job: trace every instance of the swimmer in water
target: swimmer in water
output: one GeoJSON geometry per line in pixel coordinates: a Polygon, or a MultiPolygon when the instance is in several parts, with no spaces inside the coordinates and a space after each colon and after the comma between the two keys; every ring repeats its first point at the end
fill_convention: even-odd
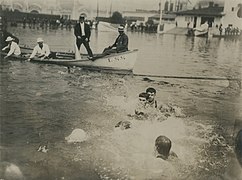
{"type": "Polygon", "coordinates": [[[155,99],[156,95],[156,91],[157,92],[155,88],[151,87],[150,87],[146,89],[146,93],[148,94],[148,97],[146,105],[147,109],[148,107],[158,109],[162,114],[163,115],[161,119],[165,120],[165,117],[169,117],[171,113],[171,107],[167,105],[162,103],[158,106],[157,100],[155,99]]]}
{"type": "Polygon", "coordinates": [[[139,94],[139,100],[136,107],[135,112],[136,115],[145,115],[145,110],[147,102],[148,96],[148,94],[144,92],[143,92],[139,94]]]}
{"type": "Polygon", "coordinates": [[[148,96],[147,93],[143,92],[139,94],[139,98],[135,108],[133,116],[132,114],[128,114],[128,116],[139,120],[144,120],[142,119],[147,118],[146,108],[147,100],[148,96]]]}
{"type": "Polygon", "coordinates": [[[168,137],[164,136],[161,136],[157,137],[155,141],[155,145],[156,157],[165,160],[176,158],[178,158],[178,156],[172,151],[170,151],[172,146],[172,142],[171,141],[168,137]]]}
{"type": "Polygon", "coordinates": [[[156,89],[155,89],[151,87],[147,88],[146,91],[147,95],[148,93],[147,104],[148,105],[151,107],[157,108],[158,106],[157,105],[157,101],[155,100],[156,94],[156,89]]]}

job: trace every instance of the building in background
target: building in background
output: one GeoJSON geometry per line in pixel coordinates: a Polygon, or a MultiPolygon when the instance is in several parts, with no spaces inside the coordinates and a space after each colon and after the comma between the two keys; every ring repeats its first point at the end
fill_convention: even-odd
{"type": "Polygon", "coordinates": [[[212,2],[210,2],[207,7],[203,7],[199,6],[198,9],[193,8],[195,9],[184,11],[180,11],[176,13],[177,16],[175,20],[177,23],[178,27],[193,28],[199,27],[207,21],[210,27],[217,25],[219,26],[221,22],[221,18],[224,16],[223,9],[224,11],[224,7],[217,4],[215,4],[212,2]]]}
{"type": "Polygon", "coordinates": [[[224,9],[223,13],[224,15],[221,19],[221,23],[223,26],[224,27],[232,26],[234,27],[238,27],[241,31],[242,29],[242,0],[226,0],[224,5],[224,9]]]}
{"type": "Polygon", "coordinates": [[[210,28],[213,27],[219,27],[221,24],[224,28],[230,26],[236,28],[242,29],[242,0],[227,0],[222,4],[216,4],[212,1],[208,2],[206,7],[204,2],[202,6],[195,6],[197,7],[191,10],[183,11],[176,12],[177,18],[176,16],[176,20],[178,27],[182,27],[195,28],[201,26],[206,20],[208,23],[210,28]]]}
{"type": "MultiPolygon", "coordinates": [[[[84,2],[86,1],[74,0],[2,0],[1,4],[2,10],[16,11],[21,12],[38,14],[42,14],[59,15],[65,18],[66,19],[71,19],[76,20],[78,19],[80,14],[84,14],[90,19],[96,17],[96,10],[95,10],[90,6],[92,5],[84,2]]],[[[104,14],[100,14],[105,16],[105,12],[104,14]]]]}

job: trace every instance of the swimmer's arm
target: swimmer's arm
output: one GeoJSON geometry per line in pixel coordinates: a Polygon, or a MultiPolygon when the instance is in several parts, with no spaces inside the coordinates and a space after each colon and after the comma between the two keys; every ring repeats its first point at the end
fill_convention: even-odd
{"type": "Polygon", "coordinates": [[[175,158],[178,158],[178,156],[175,152],[171,151],[170,153],[170,157],[171,156],[175,158]]]}

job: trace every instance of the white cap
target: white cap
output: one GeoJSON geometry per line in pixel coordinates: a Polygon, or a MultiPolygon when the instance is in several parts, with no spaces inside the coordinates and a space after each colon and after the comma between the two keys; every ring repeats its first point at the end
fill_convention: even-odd
{"type": "Polygon", "coordinates": [[[37,38],[37,43],[42,42],[43,42],[43,39],[41,38],[37,38]]]}
{"type": "Polygon", "coordinates": [[[124,31],[124,27],[123,26],[119,26],[118,29],[118,31],[124,31]]]}
{"type": "Polygon", "coordinates": [[[8,36],[6,40],[4,41],[8,42],[14,40],[12,37],[8,36]]]}
{"type": "Polygon", "coordinates": [[[80,14],[79,19],[83,18],[84,20],[86,16],[84,15],[86,14],[80,14]]]}

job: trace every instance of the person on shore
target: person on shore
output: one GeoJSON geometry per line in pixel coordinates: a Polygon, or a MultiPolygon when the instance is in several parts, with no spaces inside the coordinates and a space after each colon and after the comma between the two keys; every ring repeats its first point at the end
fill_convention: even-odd
{"type": "Polygon", "coordinates": [[[221,36],[223,32],[223,27],[221,23],[219,27],[220,36],[221,36]]]}
{"type": "Polygon", "coordinates": [[[116,39],[113,45],[112,45],[108,47],[103,50],[103,54],[108,55],[114,53],[118,53],[128,51],[128,37],[124,32],[124,28],[123,26],[119,26],[118,29],[119,35],[116,39]]]}
{"type": "Polygon", "coordinates": [[[29,61],[35,57],[41,58],[42,60],[44,59],[48,59],[50,56],[50,50],[48,45],[44,43],[43,39],[41,38],[37,38],[37,44],[34,48],[33,51],[28,60],[29,60],[29,61]]]}
{"type": "Polygon", "coordinates": [[[12,40],[14,40],[13,38],[9,36],[5,41],[9,44],[3,48],[2,51],[6,51],[9,50],[7,54],[4,58],[5,59],[12,55],[13,54],[17,56],[20,56],[21,55],[21,51],[20,48],[17,43],[12,40]]]}
{"type": "Polygon", "coordinates": [[[155,141],[155,153],[157,158],[160,158],[164,160],[170,160],[175,158],[179,158],[178,157],[173,151],[170,151],[172,146],[172,142],[171,141],[168,137],[161,135],[162,136],[158,136],[155,141]]]}
{"type": "Polygon", "coordinates": [[[93,58],[93,54],[89,44],[90,40],[91,33],[90,26],[86,23],[84,22],[85,18],[85,16],[84,15],[80,15],[79,19],[79,23],[77,23],[74,29],[74,34],[76,37],[76,44],[79,51],[82,44],[85,46],[85,47],[88,53],[89,57],[89,59],[91,59],[93,58]]]}

